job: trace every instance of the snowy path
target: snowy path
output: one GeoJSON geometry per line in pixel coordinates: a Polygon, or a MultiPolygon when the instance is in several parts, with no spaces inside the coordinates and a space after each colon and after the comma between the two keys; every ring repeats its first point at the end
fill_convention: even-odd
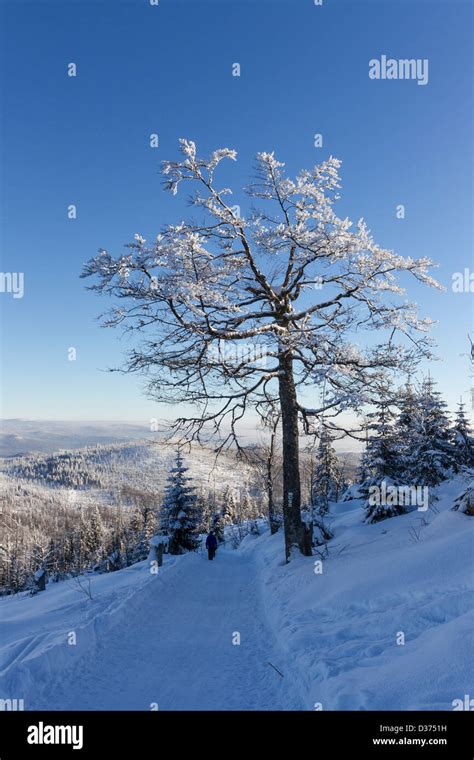
{"type": "Polygon", "coordinates": [[[124,608],[129,615],[118,615],[116,623],[105,632],[97,631],[97,647],[90,657],[80,656],[73,667],[58,673],[41,700],[29,707],[58,710],[71,709],[150,710],[150,703],[157,703],[160,710],[251,710],[306,709],[285,657],[278,648],[265,619],[258,581],[258,573],[251,555],[221,549],[213,563],[201,554],[186,555],[170,568],[140,588],[124,608]],[[240,632],[240,646],[231,643],[234,632],[240,632]],[[272,662],[284,675],[283,679],[267,662],[272,662]]]}

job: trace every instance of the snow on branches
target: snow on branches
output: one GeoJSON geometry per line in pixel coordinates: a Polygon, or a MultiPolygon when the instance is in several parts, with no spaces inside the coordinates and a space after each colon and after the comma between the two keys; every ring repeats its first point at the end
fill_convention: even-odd
{"type": "MultiPolygon", "coordinates": [[[[427,258],[405,258],[376,244],[363,219],[353,226],[349,219],[338,217],[334,209],[340,187],[339,161],[332,157],[311,169],[302,170],[292,178],[286,176],[284,164],[271,153],[258,153],[255,180],[245,190],[250,201],[247,213],[231,203],[232,190],[216,185],[216,175],[224,159],[236,160],[236,151],[226,148],[214,151],[209,158],[201,158],[193,141],[180,140],[182,160],[164,162],[165,187],[175,195],[183,182],[195,189],[189,201],[201,218],[166,226],[151,245],[138,235],[128,246],[128,253],[115,259],[104,251],[86,264],[83,275],[96,277],[92,289],[112,296],[119,302],[105,318],[105,324],[139,332],[143,340],[129,354],[125,371],[139,371],[147,377],[149,394],[158,401],[196,407],[196,415],[179,418],[171,430],[187,440],[203,440],[215,433],[219,438],[219,450],[229,445],[239,446],[238,425],[251,408],[264,420],[273,407],[282,409],[283,436],[293,435],[302,421],[306,432],[314,431],[314,419],[324,414],[337,430],[336,419],[347,407],[357,411],[374,390],[381,372],[412,372],[419,359],[430,357],[429,320],[419,319],[415,305],[408,302],[398,276],[407,274],[430,287],[440,287],[428,272],[433,263],[427,258]],[[300,397],[306,386],[312,390],[324,384],[326,402],[315,410],[306,408],[300,397]],[[364,348],[364,334],[377,331],[377,342],[371,337],[364,348]],[[265,356],[265,362],[255,361],[255,356],[265,356]]],[[[291,495],[291,508],[299,515],[299,485],[295,483],[284,492],[291,495]]],[[[297,468],[293,465],[291,479],[297,478],[297,468]]]]}

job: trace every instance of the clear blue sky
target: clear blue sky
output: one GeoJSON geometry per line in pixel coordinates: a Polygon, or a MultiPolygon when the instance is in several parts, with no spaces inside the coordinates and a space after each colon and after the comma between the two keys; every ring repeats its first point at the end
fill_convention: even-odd
{"type": "Polygon", "coordinates": [[[119,363],[126,345],[117,331],[100,329],[95,318],[108,302],[86,291],[79,275],[83,264],[101,246],[116,254],[137,232],[148,238],[184,214],[184,196],[174,198],[163,191],[158,171],[161,160],[176,157],[178,137],[194,139],[202,152],[223,146],[236,148],[240,157],[232,172],[234,188],[246,183],[256,151],[275,151],[291,172],[334,155],[342,160],[343,195],[338,214],[367,220],[377,242],[404,255],[429,255],[441,264],[436,276],[449,287],[446,294],[415,286],[408,292],[425,313],[440,321],[434,332],[442,360],[430,368],[451,406],[470,388],[467,331],[472,330],[472,294],[451,292],[451,274],[472,266],[472,61],[470,50],[472,3],[452,1],[345,2],[325,0],[320,8],[312,0],[280,2],[182,2],[162,0],[156,8],[146,0],[0,1],[2,17],[1,100],[1,228],[2,272],[25,272],[25,295],[21,300],[0,292],[2,323],[1,416],[47,419],[144,419],[163,415],[164,409],[143,398],[141,380],[102,371],[119,363]],[[368,61],[382,56],[429,59],[429,83],[422,87],[415,81],[375,81],[368,78],[368,61]],[[77,204],[78,219],[67,220],[68,204],[77,204]],[[149,134],[159,134],[160,148],[149,148],[149,134]],[[395,205],[405,204],[406,219],[396,219],[395,205]],[[313,134],[323,133],[323,149],[313,147],[313,134]],[[69,62],[77,64],[77,78],[66,76],[69,62]],[[241,64],[241,78],[230,75],[234,62],[241,64]],[[77,349],[77,361],[68,361],[68,347],[77,349]]]}

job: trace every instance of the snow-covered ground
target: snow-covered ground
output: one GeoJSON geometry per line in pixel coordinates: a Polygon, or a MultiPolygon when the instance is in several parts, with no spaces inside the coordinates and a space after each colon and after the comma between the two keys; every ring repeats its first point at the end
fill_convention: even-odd
{"type": "Polygon", "coordinates": [[[304,707],[304,701],[292,679],[282,653],[262,613],[262,604],[254,555],[248,552],[245,558],[233,549],[222,548],[212,563],[203,552],[189,554],[179,558],[168,558],[158,575],[151,575],[146,561],[111,575],[93,577],[91,585],[92,601],[76,592],[73,582],[52,585],[42,597],[3,600],[4,630],[0,663],[1,697],[14,695],[25,700],[25,709],[119,709],[148,710],[154,702],[162,709],[218,710],[223,709],[288,709],[304,707]],[[67,644],[72,632],[76,634],[77,645],[67,644]],[[269,664],[287,672],[285,680],[269,664]]]}
{"type": "Polygon", "coordinates": [[[167,556],[158,576],[150,573],[146,561],[110,575],[90,576],[92,600],[72,581],[49,585],[46,591],[32,598],[21,596],[0,599],[0,698],[25,699],[25,709],[178,709],[356,709],[402,710],[411,709],[452,710],[452,701],[474,693],[473,582],[474,519],[449,509],[462,484],[459,479],[439,487],[435,513],[416,512],[372,525],[363,525],[359,502],[335,505],[331,519],[336,538],[329,543],[329,556],[318,566],[318,556],[294,559],[288,566],[283,563],[282,534],[246,537],[238,550],[222,547],[213,563],[200,552],[173,558],[167,556]]]}
{"type": "Polygon", "coordinates": [[[317,559],[296,558],[289,571],[275,562],[281,554],[274,539],[264,540],[258,556],[263,566],[266,612],[272,625],[278,628],[298,672],[309,706],[319,703],[327,710],[450,710],[455,699],[474,694],[474,520],[451,509],[453,499],[462,489],[462,481],[458,479],[438,487],[437,513],[415,512],[371,525],[362,524],[359,502],[337,505],[338,514],[331,522],[337,536],[330,543],[329,559],[322,561],[322,568],[314,564],[317,559]],[[410,534],[410,527],[415,527],[418,540],[410,534]]]}

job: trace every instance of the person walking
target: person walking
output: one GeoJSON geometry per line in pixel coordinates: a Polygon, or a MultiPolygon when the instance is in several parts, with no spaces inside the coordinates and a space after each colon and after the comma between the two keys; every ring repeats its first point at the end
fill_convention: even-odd
{"type": "Polygon", "coordinates": [[[208,556],[209,560],[213,560],[215,556],[217,547],[217,539],[213,531],[211,530],[208,535],[206,539],[206,546],[208,550],[208,556]]]}

